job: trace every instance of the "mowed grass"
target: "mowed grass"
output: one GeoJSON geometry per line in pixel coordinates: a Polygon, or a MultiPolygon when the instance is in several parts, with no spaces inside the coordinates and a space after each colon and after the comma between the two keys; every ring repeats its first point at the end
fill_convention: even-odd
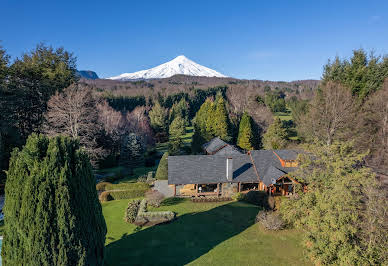
{"type": "Polygon", "coordinates": [[[292,230],[286,230],[278,232],[269,232],[262,229],[259,224],[254,224],[254,220],[259,208],[253,205],[241,202],[207,203],[194,203],[188,200],[184,200],[171,206],[162,206],[154,210],[170,210],[176,212],[178,216],[176,220],[170,223],[151,227],[139,228],[131,224],[127,224],[123,219],[128,200],[118,200],[102,204],[103,210],[108,229],[106,244],[106,265],[183,265],[187,264],[194,265],[309,265],[304,259],[300,233],[292,230]]]}

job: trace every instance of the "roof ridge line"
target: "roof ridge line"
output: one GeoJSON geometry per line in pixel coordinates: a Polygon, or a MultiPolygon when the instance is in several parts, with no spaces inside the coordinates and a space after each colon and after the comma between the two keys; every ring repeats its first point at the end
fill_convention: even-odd
{"type": "Polygon", "coordinates": [[[259,181],[262,182],[263,182],[260,178],[258,172],[254,161],[252,157],[251,151],[249,151],[248,154],[252,163],[254,167],[254,169],[259,181]]]}

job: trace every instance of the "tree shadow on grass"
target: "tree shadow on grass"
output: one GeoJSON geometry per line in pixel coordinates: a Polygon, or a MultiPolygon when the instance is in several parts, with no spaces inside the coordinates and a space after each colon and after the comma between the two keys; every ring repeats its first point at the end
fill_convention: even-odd
{"type": "Polygon", "coordinates": [[[235,202],[220,206],[204,212],[186,214],[179,217],[174,221],[168,224],[153,226],[130,235],[126,235],[106,247],[106,265],[184,265],[196,259],[210,250],[222,242],[240,233],[253,224],[258,210],[257,206],[245,204],[238,202],[235,202]]]}

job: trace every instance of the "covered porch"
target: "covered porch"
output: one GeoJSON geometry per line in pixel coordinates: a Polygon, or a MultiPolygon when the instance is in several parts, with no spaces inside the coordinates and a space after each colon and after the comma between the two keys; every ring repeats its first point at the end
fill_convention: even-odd
{"type": "Polygon", "coordinates": [[[283,176],[278,179],[277,179],[275,183],[270,185],[268,188],[268,192],[270,195],[277,196],[290,196],[294,194],[295,192],[295,185],[300,183],[288,176],[283,176]]]}

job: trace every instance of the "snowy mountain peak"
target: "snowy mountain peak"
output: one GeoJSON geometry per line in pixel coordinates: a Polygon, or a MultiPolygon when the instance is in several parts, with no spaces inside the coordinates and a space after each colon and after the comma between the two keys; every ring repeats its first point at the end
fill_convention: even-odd
{"type": "Polygon", "coordinates": [[[196,63],[183,55],[180,55],[168,62],[147,70],[144,70],[132,73],[124,73],[118,76],[107,78],[114,80],[128,80],[151,79],[166,78],[170,77],[174,75],[180,74],[192,76],[220,77],[227,77],[222,74],[216,71],[196,63]]]}

